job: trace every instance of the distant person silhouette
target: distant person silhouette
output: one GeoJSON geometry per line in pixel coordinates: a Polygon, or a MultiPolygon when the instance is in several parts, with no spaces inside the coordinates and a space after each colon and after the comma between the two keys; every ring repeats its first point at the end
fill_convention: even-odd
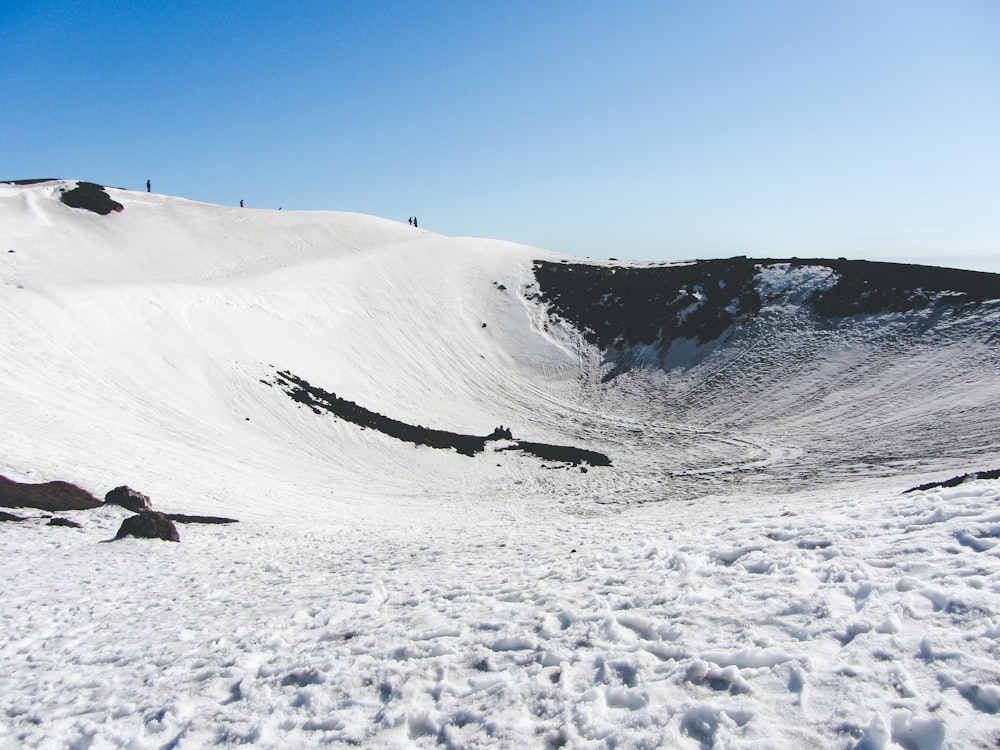
{"type": "Polygon", "coordinates": [[[146,183],[147,191],[147,192],[151,192],[151,183],[149,179],[148,178],[146,183]]]}
{"type": "Polygon", "coordinates": [[[244,206],[244,202],[241,198],[240,203],[240,207],[243,208],[244,206]]]}
{"type": "Polygon", "coordinates": [[[413,225],[415,228],[418,227],[418,223],[417,218],[415,215],[413,218],[413,225]]]}
{"type": "Polygon", "coordinates": [[[413,216],[409,217],[408,222],[411,227],[413,226],[413,216]]]}

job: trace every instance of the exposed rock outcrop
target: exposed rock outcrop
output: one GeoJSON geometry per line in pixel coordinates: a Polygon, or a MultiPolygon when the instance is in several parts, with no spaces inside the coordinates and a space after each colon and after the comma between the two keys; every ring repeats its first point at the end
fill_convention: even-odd
{"type": "Polygon", "coordinates": [[[76,485],[63,481],[55,481],[36,484],[16,482],[0,475],[0,507],[28,507],[53,512],[90,509],[102,506],[103,502],[76,485]]]}
{"type": "Polygon", "coordinates": [[[776,294],[762,283],[761,274],[778,269],[827,269],[830,282],[812,289],[800,288],[791,291],[805,295],[793,304],[819,324],[837,325],[847,317],[880,314],[907,314],[931,309],[965,314],[987,301],[1000,299],[1000,274],[894,263],[828,259],[753,259],[738,257],[676,264],[646,265],[536,261],[533,267],[536,284],[528,284],[522,292],[527,299],[544,304],[551,323],[570,323],[587,342],[602,350],[611,369],[603,379],[609,381],[633,368],[636,360],[648,360],[650,349],[665,357],[677,342],[693,342],[700,345],[723,340],[741,327],[758,319],[764,307],[779,301],[784,292],[776,294]]]}
{"type": "MultiPolygon", "coordinates": [[[[488,441],[512,440],[512,430],[501,425],[488,436],[475,436],[428,428],[421,425],[411,425],[377,413],[315,386],[288,371],[277,371],[277,383],[294,401],[309,407],[315,414],[330,413],[336,417],[364,428],[376,430],[390,437],[417,445],[453,450],[470,457],[483,452],[488,441]]],[[[598,452],[566,446],[560,446],[517,441],[506,450],[520,450],[548,460],[554,460],[577,465],[584,463],[596,466],[611,466],[611,458],[598,452]]]]}
{"type": "Polygon", "coordinates": [[[81,181],[77,183],[77,187],[71,190],[67,190],[61,193],[60,198],[61,202],[70,207],[87,210],[100,215],[107,215],[113,212],[120,212],[124,210],[124,206],[110,197],[103,186],[93,183],[81,181]]]}
{"type": "Polygon", "coordinates": [[[922,484],[904,491],[903,494],[905,494],[937,488],[948,488],[957,486],[967,481],[984,480],[993,480],[1000,479],[1000,469],[996,469],[959,475],[943,481],[922,484]]]}

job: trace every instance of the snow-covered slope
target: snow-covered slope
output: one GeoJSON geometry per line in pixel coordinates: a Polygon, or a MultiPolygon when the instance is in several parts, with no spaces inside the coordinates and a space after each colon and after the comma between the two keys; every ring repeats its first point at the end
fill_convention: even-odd
{"type": "Polygon", "coordinates": [[[336,212],[261,211],[205,205],[167,196],[107,189],[120,208],[103,215],[60,202],[75,181],[0,186],[0,474],[22,481],[69,480],[99,495],[122,483],[147,493],[160,510],[234,516],[238,526],[183,528],[181,545],[129,539],[106,545],[126,512],[114,506],[71,513],[82,529],[49,528],[42,519],[0,524],[0,747],[201,747],[206,745],[420,747],[992,747],[999,741],[1000,681],[1000,481],[982,480],[900,494],[914,485],[1000,466],[1000,318],[995,300],[953,305],[935,287],[914,307],[893,293],[845,312],[831,296],[817,315],[816,292],[832,289],[840,271],[803,262],[747,261],[748,283],[709,287],[698,264],[681,285],[658,288],[681,336],[646,336],[649,314],[614,317],[649,290],[641,286],[594,288],[586,309],[570,303],[571,273],[605,284],[653,266],[572,262],[542,250],[497,241],[445,237],[384,219],[336,212]],[[475,455],[411,444],[291,399],[284,372],[399,423],[477,437],[508,426],[515,438],[607,454],[611,467],[541,459],[500,438],[475,455]],[[739,287],[709,315],[706,300],[739,287]],[[553,278],[539,262],[567,267],[553,278]]]}
{"type": "Polygon", "coordinates": [[[408,423],[484,435],[500,424],[516,424],[519,438],[558,440],[567,437],[550,416],[575,380],[575,356],[537,330],[537,315],[517,293],[538,251],[499,242],[449,239],[383,219],[336,213],[260,212],[203,205],[161,196],[110,190],[126,210],[106,216],[64,206],[57,199],[60,182],[1,188],[6,244],[2,268],[3,298],[0,351],[7,471],[18,476],[68,475],[85,485],[128,483],[146,488],[172,506],[196,500],[214,510],[269,517],[290,512],[370,512],[381,494],[393,495],[392,514],[401,495],[454,495],[468,484],[477,497],[496,480],[508,486],[538,466],[514,460],[495,480],[496,461],[476,461],[415,447],[310,414],[268,385],[277,370],[287,370],[358,404],[408,423]]]}
{"type": "Polygon", "coordinates": [[[63,205],[57,196],[73,183],[48,182],[26,186],[0,186],[6,246],[0,269],[3,292],[0,351],[7,472],[20,477],[67,478],[99,488],[125,482],[145,488],[181,511],[195,499],[212,511],[273,518],[290,512],[354,514],[362,492],[366,515],[384,507],[395,518],[401,497],[447,503],[466,496],[479,508],[536,502],[535,493],[570,493],[575,510],[588,513],[596,502],[642,502],[736,491],[764,482],[768,491],[859,477],[954,473],[1000,464],[1000,400],[996,304],[964,316],[933,308],[816,323],[800,300],[829,270],[769,265],[756,282],[766,293],[763,309],[723,341],[711,341],[696,352],[676,344],[665,361],[601,384],[603,354],[565,322],[548,316],[532,272],[535,260],[560,260],[537,249],[493,241],[446,238],[395,222],[352,214],[261,211],[204,205],[158,195],[109,190],[125,210],[105,216],[63,205]],[[409,445],[308,411],[282,397],[273,375],[282,369],[391,419],[441,430],[484,435],[502,423],[518,437],[598,450],[611,456],[616,471],[552,473],[507,452],[501,460],[475,460],[409,445]]]}
{"type": "Polygon", "coordinates": [[[673,425],[716,439],[738,442],[721,460],[696,441],[690,455],[654,448],[665,440],[656,437],[640,454],[662,456],[661,470],[672,474],[672,497],[705,495],[713,485],[728,493],[763,485],[768,493],[813,486],[820,480],[827,486],[886,478],[891,487],[914,475],[938,476],[966,465],[983,470],[1000,463],[1000,276],[974,272],[845,261],[752,261],[745,258],[694,264],[678,268],[632,268],[543,264],[551,291],[540,290],[558,312],[585,328],[587,338],[604,347],[600,371],[608,382],[599,392],[622,412],[642,416],[646,438],[673,425]],[[661,299],[654,306],[644,301],[655,294],[661,299]],[[632,290],[641,292],[638,300],[627,297],[632,290]],[[655,284],[643,277],[659,274],[655,284]]]}

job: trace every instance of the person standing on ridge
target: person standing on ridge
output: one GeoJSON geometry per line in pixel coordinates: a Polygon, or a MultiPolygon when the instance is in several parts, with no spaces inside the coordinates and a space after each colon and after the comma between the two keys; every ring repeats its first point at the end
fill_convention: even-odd
{"type": "Polygon", "coordinates": [[[244,206],[244,202],[242,198],[240,201],[240,207],[243,208],[244,206]]]}
{"type": "Polygon", "coordinates": [[[151,193],[151,183],[149,179],[147,179],[146,185],[148,194],[150,191],[151,193]]]}
{"type": "Polygon", "coordinates": [[[415,228],[418,227],[417,217],[415,215],[413,218],[413,225],[415,228]]]}

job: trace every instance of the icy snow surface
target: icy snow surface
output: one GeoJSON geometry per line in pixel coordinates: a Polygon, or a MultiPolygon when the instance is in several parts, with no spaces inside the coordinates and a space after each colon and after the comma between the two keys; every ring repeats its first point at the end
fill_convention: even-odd
{"type": "Polygon", "coordinates": [[[997,316],[992,308],[971,319],[915,314],[813,327],[795,303],[806,285],[828,283],[821,269],[764,269],[761,279],[773,297],[754,325],[686,366],[630,374],[601,386],[601,356],[531,300],[531,261],[551,253],[495,241],[446,237],[358,214],[234,210],[151,194],[108,190],[126,210],[104,217],[58,203],[59,183],[0,188],[0,473],[19,481],[69,480],[99,495],[123,483],[145,492],[162,511],[237,517],[231,527],[180,525],[181,544],[113,537],[126,511],[116,506],[64,514],[83,528],[50,528],[41,517],[0,524],[0,747],[181,748],[242,744],[267,748],[345,746],[379,747],[986,748],[1000,743],[1000,481],[981,481],[901,495],[920,482],[1000,466],[997,316]],[[472,457],[410,445],[301,408],[270,383],[281,368],[395,420],[480,435],[504,423],[519,437],[603,451],[615,465],[583,471],[505,452],[472,457]]]}

